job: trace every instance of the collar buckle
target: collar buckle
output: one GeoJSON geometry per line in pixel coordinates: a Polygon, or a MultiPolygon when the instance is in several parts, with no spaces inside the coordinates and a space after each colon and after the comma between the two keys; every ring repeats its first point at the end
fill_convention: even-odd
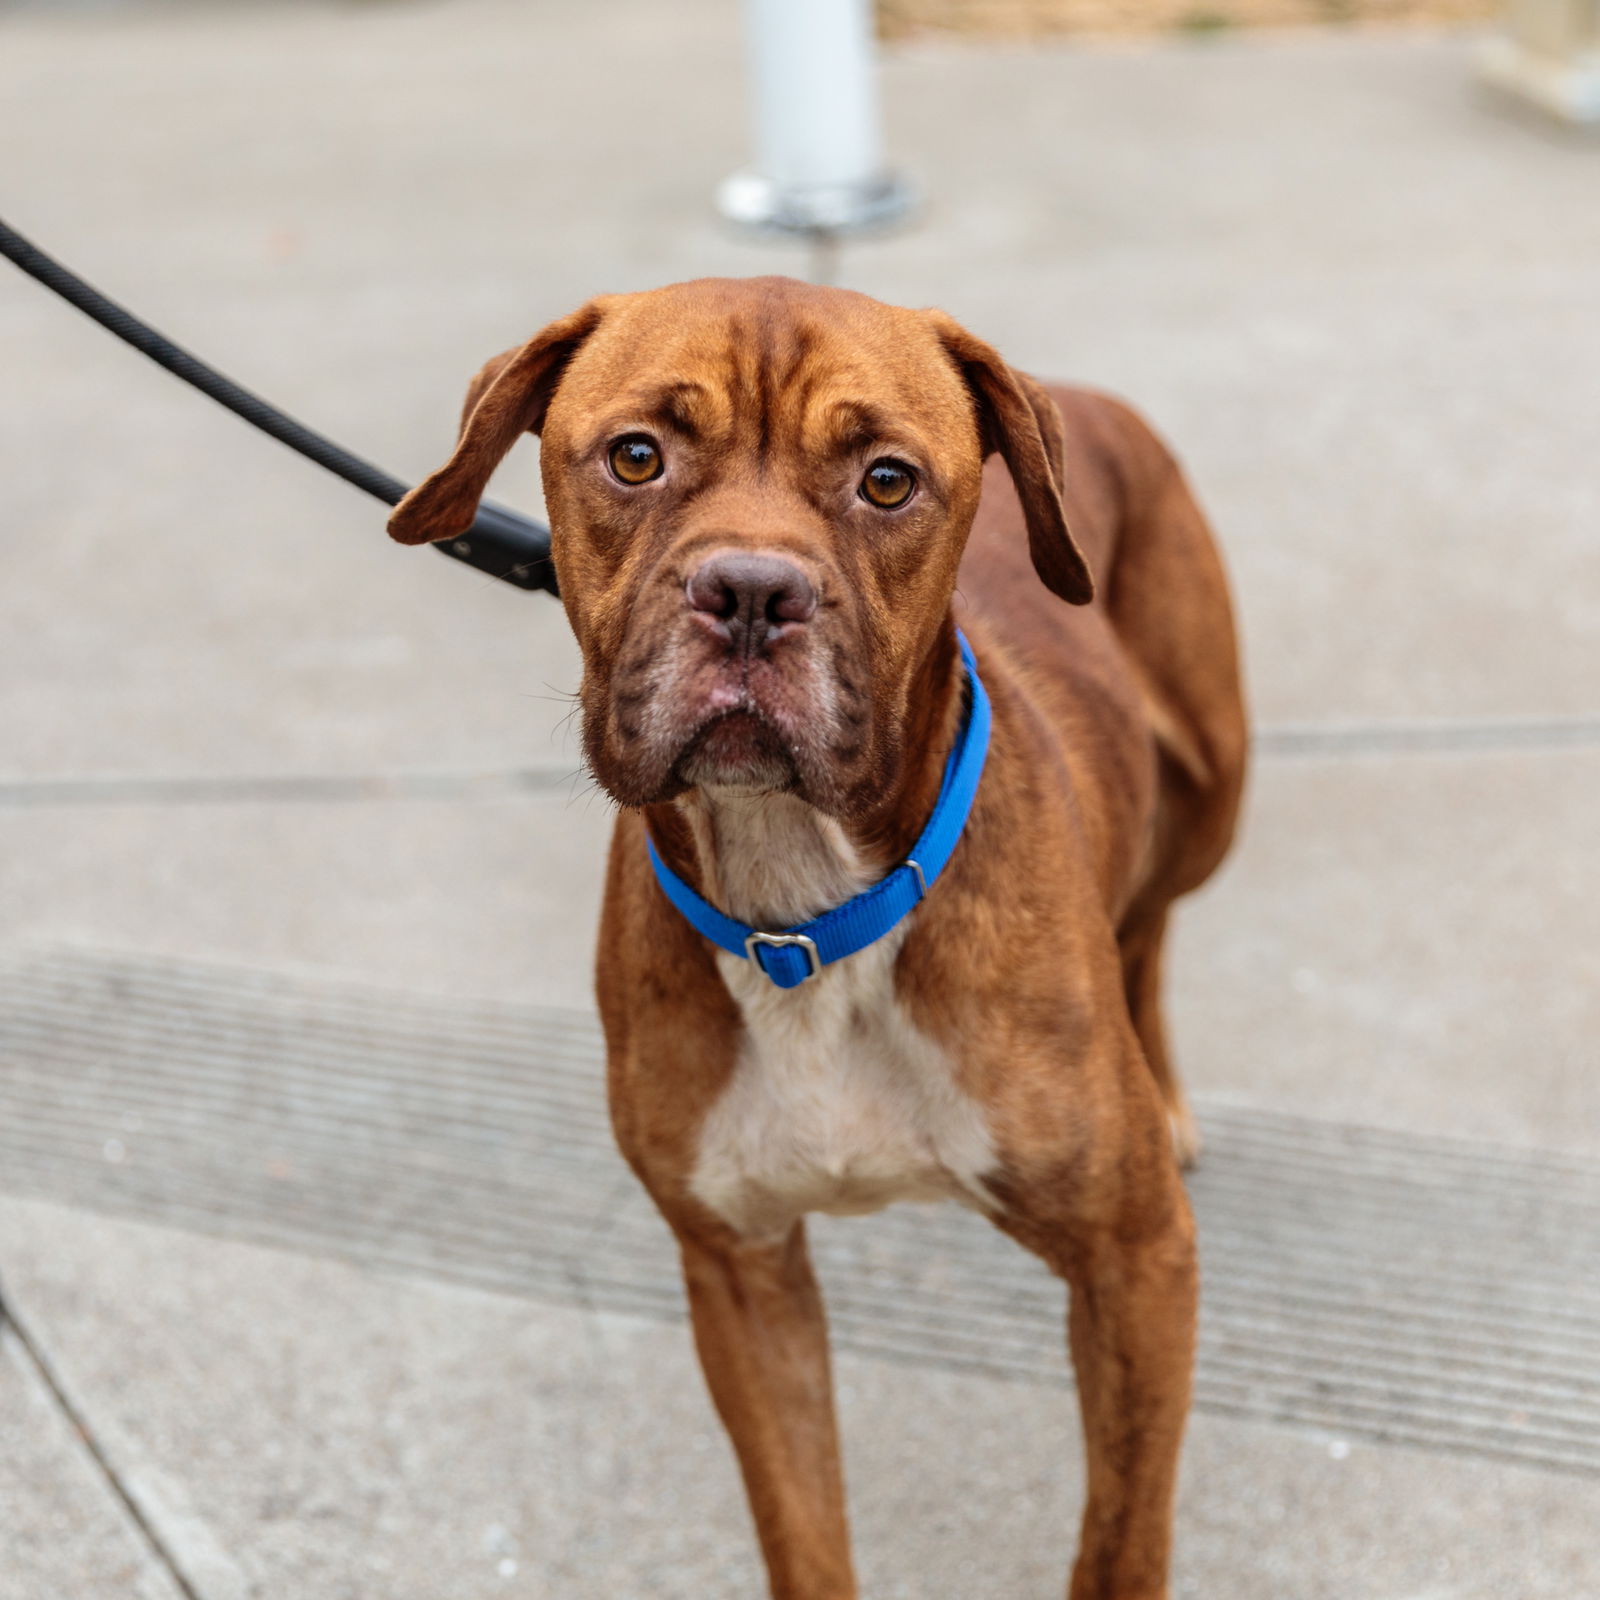
{"type": "Polygon", "coordinates": [[[809,977],[819,976],[822,970],[822,962],[814,940],[804,934],[777,934],[753,930],[744,938],[745,956],[772,981],[777,981],[759,959],[755,946],[762,945],[776,948],[793,947],[802,949],[806,954],[809,964],[809,977]]]}

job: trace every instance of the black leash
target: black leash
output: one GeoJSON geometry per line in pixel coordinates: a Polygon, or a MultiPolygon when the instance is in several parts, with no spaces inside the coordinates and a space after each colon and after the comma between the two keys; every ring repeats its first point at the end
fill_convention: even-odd
{"type": "MultiPolygon", "coordinates": [[[[44,253],[0,220],[0,254],[137,350],[257,428],[351,484],[391,506],[403,498],[408,486],[301,424],[175,344],[44,253]]],[[[549,558],[549,529],[511,509],[484,501],[471,528],[462,537],[433,546],[442,553],[522,589],[556,591],[555,573],[549,558]]]]}

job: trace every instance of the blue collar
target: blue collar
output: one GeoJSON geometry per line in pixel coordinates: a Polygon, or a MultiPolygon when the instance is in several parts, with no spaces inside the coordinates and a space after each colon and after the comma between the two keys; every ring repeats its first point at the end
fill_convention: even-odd
{"type": "Polygon", "coordinates": [[[778,988],[794,988],[832,963],[858,952],[882,937],[901,922],[933,886],[954,851],[968,819],[989,749],[991,706],[978,674],[975,659],[965,636],[957,632],[969,693],[963,724],[945,768],[938,798],[928,821],[906,860],[878,884],[809,922],[777,932],[758,931],[725,915],[695,892],[662,861],[652,841],[647,840],[650,861],[663,892],[700,934],[730,953],[752,960],[778,988]]]}

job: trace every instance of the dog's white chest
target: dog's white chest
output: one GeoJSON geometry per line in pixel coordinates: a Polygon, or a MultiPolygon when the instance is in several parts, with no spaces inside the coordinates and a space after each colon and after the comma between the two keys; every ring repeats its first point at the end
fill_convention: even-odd
{"type": "Polygon", "coordinates": [[[734,1075],[703,1125],[691,1186],[694,1194],[738,1231],[750,1237],[778,1236],[808,1210],[850,1214],[875,1210],[897,1200],[958,1199],[977,1206],[990,1205],[982,1180],[995,1167],[994,1147],[978,1105],[957,1086],[949,1058],[940,1046],[915,1027],[894,995],[893,966],[904,933],[899,931],[794,990],[778,990],[744,961],[724,955],[722,972],[745,1016],[745,1035],[734,1075]]]}

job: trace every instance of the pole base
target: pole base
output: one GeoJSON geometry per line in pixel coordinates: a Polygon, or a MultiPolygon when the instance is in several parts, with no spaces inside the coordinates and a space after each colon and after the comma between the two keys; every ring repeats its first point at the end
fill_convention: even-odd
{"type": "Polygon", "coordinates": [[[817,186],[783,186],[754,171],[742,171],[729,176],[717,189],[717,207],[723,216],[741,226],[765,232],[806,235],[863,233],[886,228],[905,218],[915,202],[914,190],[899,176],[891,173],[861,184],[817,186]]]}

